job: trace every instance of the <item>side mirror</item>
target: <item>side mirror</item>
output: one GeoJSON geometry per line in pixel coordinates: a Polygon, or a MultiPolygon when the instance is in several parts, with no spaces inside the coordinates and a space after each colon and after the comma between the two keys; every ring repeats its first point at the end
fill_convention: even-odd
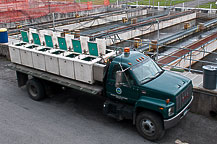
{"type": "Polygon", "coordinates": [[[122,83],[122,82],[123,78],[122,80],[123,76],[123,72],[121,71],[117,71],[116,74],[116,78],[115,87],[120,87],[122,83]]]}

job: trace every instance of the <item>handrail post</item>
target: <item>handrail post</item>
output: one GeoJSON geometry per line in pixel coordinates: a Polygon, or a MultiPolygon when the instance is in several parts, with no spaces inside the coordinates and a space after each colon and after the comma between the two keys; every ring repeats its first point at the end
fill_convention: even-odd
{"type": "Polygon", "coordinates": [[[190,62],[189,69],[189,73],[191,71],[191,67],[192,55],[192,50],[190,50],[190,62]]]}

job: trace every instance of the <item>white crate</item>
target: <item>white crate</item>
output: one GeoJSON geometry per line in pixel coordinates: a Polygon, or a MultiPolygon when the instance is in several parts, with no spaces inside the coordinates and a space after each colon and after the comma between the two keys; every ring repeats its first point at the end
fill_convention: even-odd
{"type": "Polygon", "coordinates": [[[33,67],[32,54],[33,53],[29,50],[28,50],[21,48],[20,51],[21,60],[21,64],[29,67],[33,67]]]}
{"type": "Polygon", "coordinates": [[[103,82],[104,72],[106,65],[106,64],[95,63],[93,66],[93,77],[95,81],[103,82]]]}
{"type": "Polygon", "coordinates": [[[66,52],[65,51],[64,56],[61,56],[60,54],[59,59],[59,65],[60,75],[68,78],[75,79],[75,71],[74,64],[74,60],[78,58],[78,54],[79,55],[81,54],[70,52],[66,52]],[[68,57],[69,55],[74,56],[76,57],[68,57]]]}
{"type": "Polygon", "coordinates": [[[20,51],[20,49],[14,46],[9,46],[9,50],[11,62],[12,62],[16,63],[21,64],[20,51]]]}
{"type": "Polygon", "coordinates": [[[46,71],[51,73],[59,75],[59,67],[58,58],[53,56],[54,55],[50,55],[46,54],[45,57],[45,61],[46,71]]]}
{"type": "Polygon", "coordinates": [[[20,48],[25,47],[23,46],[28,45],[28,43],[23,42],[17,43],[9,46],[9,49],[11,61],[12,62],[16,63],[21,64],[21,63],[20,48]]]}
{"type": "Polygon", "coordinates": [[[51,73],[59,75],[60,74],[59,65],[59,60],[58,60],[59,58],[58,57],[62,54],[52,54],[53,52],[62,51],[58,49],[52,49],[50,50],[45,52],[45,63],[46,71],[51,73]]]}
{"type": "Polygon", "coordinates": [[[66,58],[59,58],[59,63],[60,75],[68,78],[75,79],[74,65],[74,61],[72,60],[70,60],[66,58]]]}
{"type": "Polygon", "coordinates": [[[51,49],[49,48],[43,47],[39,47],[37,48],[32,52],[33,66],[34,68],[44,71],[46,70],[45,63],[45,51],[41,51],[39,50],[46,49],[51,49]]]}
{"type": "Polygon", "coordinates": [[[9,45],[9,50],[11,62],[19,64],[21,64],[20,49],[20,47],[24,46],[21,44],[27,44],[22,42],[20,43],[18,43],[14,45],[9,45]]]}
{"type": "MultiPolygon", "coordinates": [[[[91,61],[86,61],[82,60],[82,57],[81,59],[77,59],[74,61],[75,73],[75,78],[76,80],[91,84],[95,83],[94,82],[93,75],[93,64],[101,60],[99,59],[101,58],[94,57],[95,59],[91,61]]],[[[93,57],[91,56],[87,56],[84,58],[93,57]]]]}
{"type": "Polygon", "coordinates": [[[39,46],[32,44],[28,44],[22,47],[20,47],[20,54],[21,60],[21,64],[29,67],[33,67],[32,53],[35,48],[38,47],[39,47],[39,46]]]}
{"type": "Polygon", "coordinates": [[[35,52],[33,52],[32,55],[33,63],[33,67],[37,69],[45,71],[45,55],[41,53],[35,52]]]}

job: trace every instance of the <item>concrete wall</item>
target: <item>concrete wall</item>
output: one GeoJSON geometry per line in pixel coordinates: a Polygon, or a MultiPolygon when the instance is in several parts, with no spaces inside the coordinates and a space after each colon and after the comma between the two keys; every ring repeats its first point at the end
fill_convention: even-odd
{"type": "Polygon", "coordinates": [[[192,105],[191,112],[192,112],[203,115],[208,116],[210,116],[210,111],[215,111],[213,112],[217,113],[217,91],[213,90],[207,90],[203,88],[197,87],[199,88],[194,88],[193,92],[194,98],[193,104],[192,105]]]}

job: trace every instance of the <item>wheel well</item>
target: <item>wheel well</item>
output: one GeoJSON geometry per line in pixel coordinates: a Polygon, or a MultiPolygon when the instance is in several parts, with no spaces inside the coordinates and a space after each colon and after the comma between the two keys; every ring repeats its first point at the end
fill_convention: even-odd
{"type": "Polygon", "coordinates": [[[137,107],[135,112],[133,120],[133,124],[135,124],[136,118],[138,114],[142,112],[147,111],[154,113],[159,116],[160,116],[163,121],[163,115],[159,112],[149,109],[142,107],[137,107]]]}
{"type": "Polygon", "coordinates": [[[136,114],[137,116],[140,112],[149,111],[158,115],[162,118],[163,118],[163,115],[159,112],[145,108],[141,107],[138,107],[136,110],[136,114]]]}

